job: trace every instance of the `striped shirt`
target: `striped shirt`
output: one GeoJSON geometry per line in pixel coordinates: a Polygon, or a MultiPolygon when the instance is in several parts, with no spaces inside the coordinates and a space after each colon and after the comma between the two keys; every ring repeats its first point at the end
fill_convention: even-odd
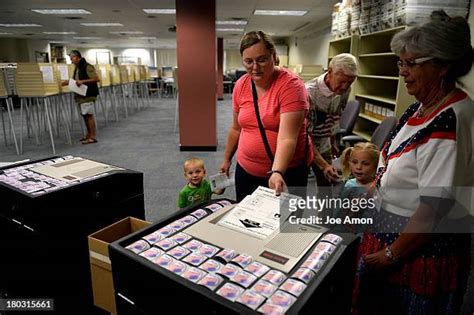
{"type": "Polygon", "coordinates": [[[331,150],[330,138],[339,128],[339,124],[340,116],[347,103],[350,92],[350,88],[341,95],[336,94],[330,90],[324,81],[327,72],[309,81],[305,85],[310,98],[310,124],[312,132],[313,141],[321,154],[331,150]]]}
{"type": "MultiPolygon", "coordinates": [[[[238,122],[241,128],[237,153],[237,160],[244,170],[253,176],[262,177],[268,177],[267,173],[271,168],[272,164],[266,152],[257,122],[253,100],[251,84],[251,78],[247,73],[237,81],[233,91],[233,111],[238,114],[238,122]]],[[[273,81],[268,91],[258,99],[259,112],[271,150],[275,156],[280,120],[280,114],[289,112],[304,111],[306,116],[309,110],[308,97],[303,82],[294,74],[283,68],[279,68],[273,81]]],[[[298,136],[298,140],[295,153],[288,167],[294,167],[300,165],[304,160],[307,121],[305,119],[298,136]]],[[[306,159],[308,163],[312,160],[312,150],[307,149],[307,155],[306,159]]],[[[312,144],[308,142],[308,149],[312,144]]]]}
{"type": "MultiPolygon", "coordinates": [[[[474,136],[474,103],[462,90],[457,92],[444,104],[427,117],[417,118],[417,113],[420,107],[420,103],[415,103],[406,110],[394,132],[382,149],[377,174],[377,184],[381,201],[381,207],[389,212],[399,215],[408,217],[412,215],[419,205],[421,197],[430,197],[456,199],[463,203],[457,196],[460,187],[467,187],[471,189],[474,185],[474,162],[473,158],[474,136]]],[[[459,217],[463,214],[452,211],[449,217],[459,217]]],[[[472,192],[459,198],[468,197],[472,192]]]]}

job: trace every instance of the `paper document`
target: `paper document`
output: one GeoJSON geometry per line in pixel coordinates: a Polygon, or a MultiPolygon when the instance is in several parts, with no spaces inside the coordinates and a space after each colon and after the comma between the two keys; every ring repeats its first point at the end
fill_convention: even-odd
{"type": "Polygon", "coordinates": [[[43,80],[44,83],[54,83],[54,77],[53,70],[52,66],[40,66],[40,71],[42,72],[43,80]]]}
{"type": "Polygon", "coordinates": [[[87,85],[83,84],[82,85],[78,87],[75,80],[71,79],[69,79],[69,83],[68,86],[70,90],[71,91],[80,95],[85,96],[87,91],[87,85]]]}
{"type": "Polygon", "coordinates": [[[252,194],[247,196],[217,223],[217,224],[254,237],[260,239],[265,239],[280,227],[280,223],[286,220],[283,216],[289,216],[289,212],[285,209],[281,211],[282,208],[288,207],[289,198],[301,198],[297,196],[284,193],[276,197],[274,190],[259,186],[252,194]]]}
{"type": "Polygon", "coordinates": [[[68,80],[69,78],[68,66],[66,65],[58,65],[58,68],[60,75],[61,80],[68,80]]]}
{"type": "Polygon", "coordinates": [[[106,70],[105,66],[102,66],[101,68],[100,66],[101,74],[102,77],[101,78],[102,80],[106,80],[107,78],[107,68],[106,70]]]}
{"type": "Polygon", "coordinates": [[[217,189],[224,189],[231,186],[235,185],[235,180],[233,172],[229,174],[229,178],[226,174],[220,173],[218,174],[209,176],[209,180],[211,184],[211,187],[213,191],[217,189]]]}

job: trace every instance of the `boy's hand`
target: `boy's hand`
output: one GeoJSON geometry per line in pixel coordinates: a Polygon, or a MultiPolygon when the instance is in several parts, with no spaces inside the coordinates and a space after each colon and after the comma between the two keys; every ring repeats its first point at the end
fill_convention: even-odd
{"type": "Polygon", "coordinates": [[[222,195],[225,191],[225,189],[217,189],[212,192],[217,195],[222,195]]]}

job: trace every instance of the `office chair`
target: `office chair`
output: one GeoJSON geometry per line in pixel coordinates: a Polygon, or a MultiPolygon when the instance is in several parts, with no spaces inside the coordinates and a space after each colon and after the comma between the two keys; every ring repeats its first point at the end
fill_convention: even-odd
{"type": "Polygon", "coordinates": [[[358,116],[360,111],[360,102],[357,100],[351,100],[347,102],[347,103],[345,108],[340,117],[339,125],[339,129],[336,133],[336,142],[340,150],[344,149],[344,145],[341,140],[343,136],[351,135],[358,116]]]}
{"type": "MultiPolygon", "coordinates": [[[[397,123],[397,119],[391,115],[390,117],[386,117],[374,131],[371,137],[370,142],[374,144],[381,150],[384,144],[388,139],[393,130],[394,130],[397,123]]],[[[342,138],[342,142],[347,145],[347,147],[355,145],[358,142],[366,142],[367,140],[359,136],[355,135],[350,135],[342,138]]],[[[341,158],[339,157],[334,159],[332,164],[338,172],[342,172],[341,158]]],[[[340,191],[343,185],[338,184],[332,189],[335,191],[341,192],[340,191]]]]}
{"type": "MultiPolygon", "coordinates": [[[[396,118],[392,116],[386,117],[374,131],[371,137],[370,142],[376,145],[381,149],[383,145],[388,138],[395,127],[397,122],[396,118]]],[[[360,136],[354,135],[350,135],[342,138],[342,142],[351,146],[358,142],[365,142],[366,140],[360,136]]]]}

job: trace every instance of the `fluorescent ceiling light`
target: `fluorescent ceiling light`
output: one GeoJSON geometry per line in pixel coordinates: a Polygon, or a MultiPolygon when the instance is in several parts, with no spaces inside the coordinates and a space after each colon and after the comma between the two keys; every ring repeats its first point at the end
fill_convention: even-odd
{"type": "Polygon", "coordinates": [[[42,27],[42,25],[36,24],[0,24],[0,27],[42,27]]]}
{"type": "Polygon", "coordinates": [[[216,21],[216,24],[219,25],[246,25],[247,23],[247,21],[239,20],[231,20],[227,21],[216,21]]]}
{"type": "Polygon", "coordinates": [[[150,37],[145,36],[143,37],[128,37],[131,39],[140,39],[144,40],[155,39],[157,38],[155,37],[150,36],[150,37]]]}
{"type": "Polygon", "coordinates": [[[84,26],[95,27],[100,27],[117,26],[123,26],[123,24],[119,23],[79,23],[84,26]]]}
{"type": "Polygon", "coordinates": [[[143,34],[143,32],[137,31],[113,31],[115,32],[110,32],[110,34],[116,34],[118,35],[125,34],[129,35],[134,34],[143,34]]]}
{"type": "Polygon", "coordinates": [[[176,14],[176,9],[143,9],[144,12],[148,14],[176,14]]]}
{"type": "Polygon", "coordinates": [[[217,28],[216,31],[223,31],[221,32],[229,31],[240,32],[244,31],[244,29],[236,28],[217,28]]]}
{"type": "Polygon", "coordinates": [[[13,33],[4,32],[0,32],[0,35],[10,35],[13,33]]]}
{"type": "Polygon", "coordinates": [[[32,11],[37,13],[44,14],[59,14],[59,15],[63,14],[67,15],[68,14],[76,15],[83,14],[90,14],[92,13],[88,11],[83,9],[32,9],[32,11]]]}
{"type": "Polygon", "coordinates": [[[74,34],[78,34],[75,32],[43,32],[43,34],[58,35],[63,35],[74,34]]]}
{"type": "Polygon", "coordinates": [[[101,39],[101,37],[73,37],[74,39],[81,40],[88,40],[97,39],[101,39]]]}
{"type": "Polygon", "coordinates": [[[308,11],[298,11],[278,10],[255,10],[254,13],[254,15],[276,15],[295,16],[301,16],[305,15],[308,11]]]}

